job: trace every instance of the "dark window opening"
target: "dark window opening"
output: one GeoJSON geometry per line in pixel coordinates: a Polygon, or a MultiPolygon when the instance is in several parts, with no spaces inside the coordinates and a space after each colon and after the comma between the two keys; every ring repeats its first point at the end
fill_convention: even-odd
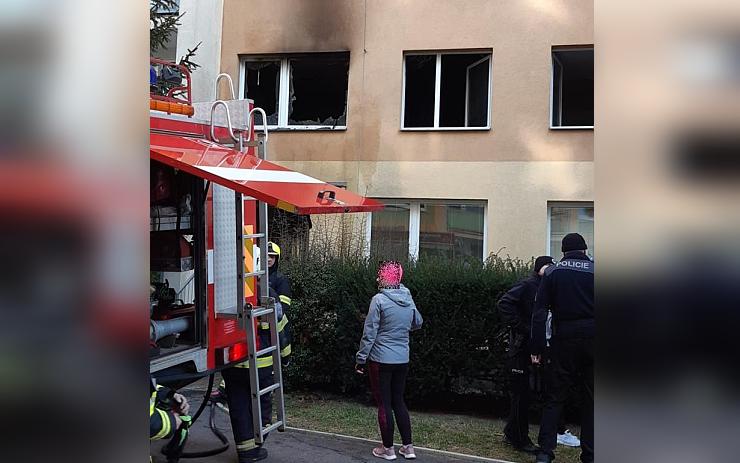
{"type": "MultiPolygon", "coordinates": [[[[281,62],[277,60],[275,61],[252,61],[246,63],[245,93],[247,98],[254,100],[255,107],[261,107],[267,114],[268,125],[278,125],[280,75],[281,62]]],[[[262,125],[263,123],[261,114],[255,112],[255,124],[262,125]]]]}
{"type": "Polygon", "coordinates": [[[594,126],[594,58],[593,49],[587,50],[552,50],[553,61],[552,124],[555,127],[580,126],[594,126]]]}
{"type": "Polygon", "coordinates": [[[436,55],[411,55],[405,57],[405,90],[404,113],[404,127],[434,127],[434,121],[436,66],[436,55]]]}
{"type": "Polygon", "coordinates": [[[315,56],[298,57],[290,59],[290,92],[288,106],[288,125],[301,125],[346,126],[346,121],[349,57],[349,53],[332,53],[315,56]]]}
{"type": "Polygon", "coordinates": [[[489,61],[486,54],[443,54],[441,58],[440,105],[439,127],[484,127],[488,125],[488,83],[489,61]]]}

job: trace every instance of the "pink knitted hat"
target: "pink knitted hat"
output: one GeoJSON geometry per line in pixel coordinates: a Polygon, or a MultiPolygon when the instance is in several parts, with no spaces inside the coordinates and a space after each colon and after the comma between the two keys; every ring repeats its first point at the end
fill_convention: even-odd
{"type": "Polygon", "coordinates": [[[378,281],[381,287],[396,287],[400,285],[403,274],[403,269],[400,263],[393,261],[388,261],[381,263],[381,264],[378,270],[378,281]]]}

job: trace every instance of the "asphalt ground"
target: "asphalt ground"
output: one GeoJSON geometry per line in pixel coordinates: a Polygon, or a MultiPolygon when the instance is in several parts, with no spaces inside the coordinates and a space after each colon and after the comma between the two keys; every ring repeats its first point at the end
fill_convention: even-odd
{"type": "MultiPolygon", "coordinates": [[[[265,443],[269,456],[263,461],[267,463],[345,463],[378,462],[382,460],[372,455],[371,450],[378,443],[357,438],[290,428],[283,432],[272,432],[265,443]]],[[[210,405],[190,430],[186,452],[199,452],[219,447],[221,443],[209,428],[210,405]]],[[[236,463],[237,459],[228,415],[218,407],[215,411],[215,424],[229,440],[230,446],[226,452],[211,457],[180,460],[184,462],[205,463],[236,463]]],[[[417,448],[416,453],[418,462],[441,463],[499,462],[504,461],[481,458],[417,448]]],[[[191,414],[196,411],[201,402],[207,382],[200,381],[181,391],[188,399],[191,404],[191,414]]],[[[154,463],[165,463],[166,459],[160,452],[165,442],[152,442],[151,453],[154,463]]],[[[400,455],[396,461],[404,460],[400,455]]],[[[286,412],[289,418],[289,410],[286,412]]]]}

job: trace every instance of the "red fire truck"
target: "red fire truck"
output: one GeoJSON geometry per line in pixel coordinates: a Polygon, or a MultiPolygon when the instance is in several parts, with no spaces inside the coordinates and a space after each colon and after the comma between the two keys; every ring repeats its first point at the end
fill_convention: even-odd
{"type": "Polygon", "coordinates": [[[250,361],[256,437],[259,443],[268,431],[284,428],[280,351],[277,338],[277,316],[268,286],[267,260],[268,206],[300,215],[375,211],[383,207],[381,203],[267,161],[268,132],[265,127],[256,132],[253,122],[256,112],[266,121],[265,113],[247,100],[234,101],[232,84],[232,100],[192,105],[190,93],[190,74],[184,66],[152,59],[150,82],[150,270],[153,276],[150,315],[150,373],[162,382],[182,384],[207,375],[238,362],[250,361]],[[279,420],[268,428],[260,427],[259,396],[274,391],[279,420]],[[257,380],[255,357],[273,354],[275,385],[261,390],[257,380]],[[260,346],[254,329],[258,320],[272,324],[272,346],[260,346]]]}

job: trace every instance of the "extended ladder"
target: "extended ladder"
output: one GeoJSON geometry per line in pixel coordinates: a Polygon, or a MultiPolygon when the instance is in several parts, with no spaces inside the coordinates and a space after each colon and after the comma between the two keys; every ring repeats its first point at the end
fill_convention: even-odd
{"type": "MultiPolygon", "coordinates": [[[[248,359],[251,393],[251,407],[255,442],[259,444],[263,443],[266,435],[273,430],[285,431],[285,410],[278,326],[279,322],[276,301],[270,297],[269,286],[269,272],[267,268],[268,216],[268,204],[257,200],[257,233],[245,234],[243,207],[245,197],[240,193],[235,191],[236,253],[236,278],[237,316],[241,326],[247,333],[248,359]],[[252,272],[245,272],[244,240],[255,240],[259,242],[260,258],[260,268],[252,272]],[[263,388],[260,384],[257,363],[257,358],[268,354],[272,355],[272,364],[273,384],[263,388]],[[274,401],[277,412],[277,421],[266,426],[262,426],[262,417],[261,398],[274,392],[274,401]],[[259,288],[258,307],[253,307],[244,301],[244,283],[246,278],[255,278],[259,288]],[[257,350],[257,328],[259,320],[267,320],[271,336],[271,345],[257,350]]],[[[260,112],[264,121],[268,120],[265,113],[261,108],[253,108],[247,115],[247,137],[245,141],[243,131],[236,135],[233,130],[228,106],[223,100],[216,100],[211,107],[211,140],[217,142],[215,135],[214,113],[217,106],[223,106],[226,113],[226,120],[229,136],[239,151],[244,152],[251,147],[255,147],[259,158],[266,159],[268,135],[266,125],[255,141],[251,139],[252,120],[254,112],[260,112]]],[[[222,74],[217,77],[216,87],[220,78],[229,75],[222,74]]],[[[273,418],[269,416],[268,423],[273,418]]],[[[232,85],[231,93],[234,98],[232,85]]]]}

